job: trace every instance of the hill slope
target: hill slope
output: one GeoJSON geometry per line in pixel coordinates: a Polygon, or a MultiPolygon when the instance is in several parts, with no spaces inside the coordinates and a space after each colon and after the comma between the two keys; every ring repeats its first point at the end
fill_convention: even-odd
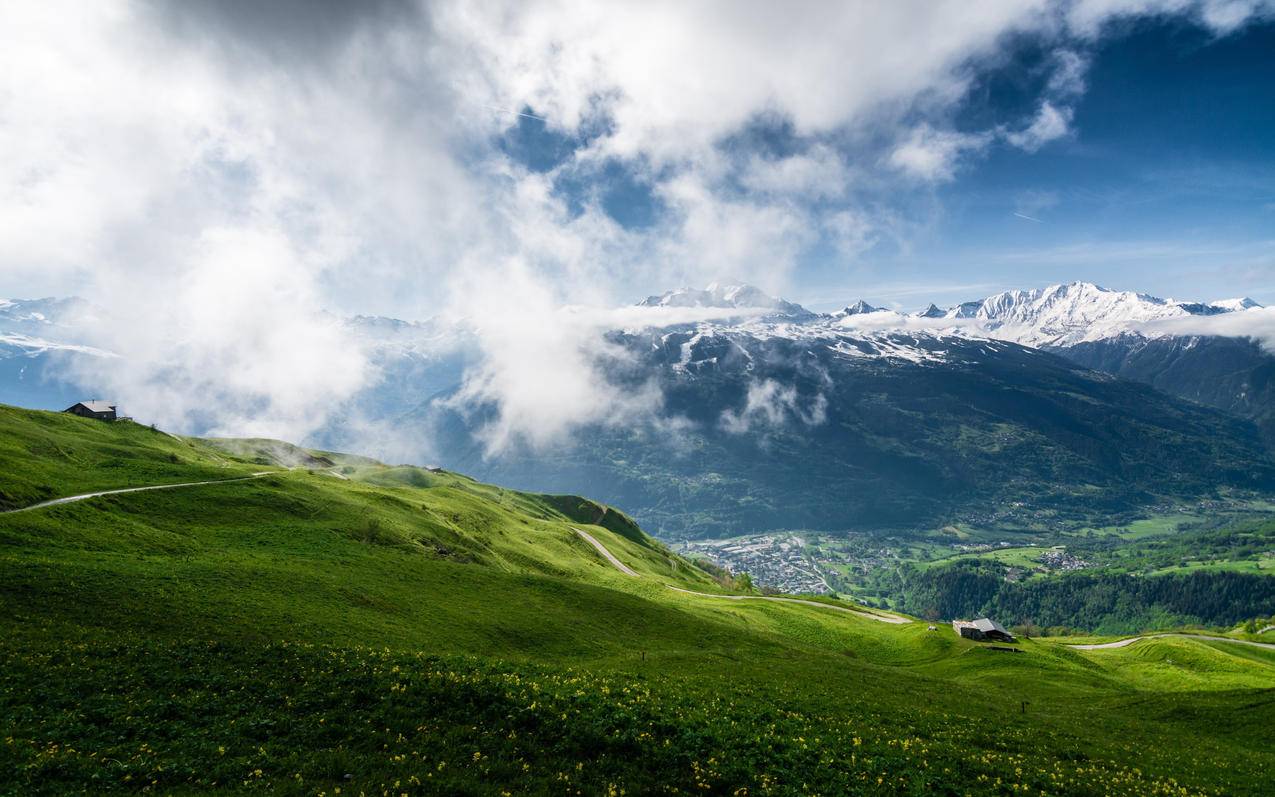
{"type": "MultiPolygon", "coordinates": [[[[619,514],[584,499],[514,493],[451,474],[333,458],[334,468],[279,470],[249,481],[116,495],[0,516],[0,792],[264,789],[284,793],[359,792],[482,794],[498,783],[513,793],[580,792],[828,793],[999,792],[1011,784],[1052,792],[1149,794],[1206,789],[1257,793],[1271,772],[1275,653],[1219,643],[1169,638],[1088,653],[1028,640],[1017,654],[992,651],[921,623],[889,624],[817,606],[700,597],[666,588],[719,591],[710,577],[667,552],[619,514]],[[575,532],[584,528],[637,574],[624,576],[575,532]]],[[[52,475],[61,465],[55,441],[89,461],[107,451],[131,466],[133,438],[151,430],[2,408],[0,423],[2,484],[21,468],[52,475]]],[[[185,447],[189,469],[264,467],[199,441],[172,441],[185,447]]],[[[64,496],[101,477],[61,471],[53,491],[64,496]]],[[[152,455],[139,444],[138,467],[152,455]]]]}

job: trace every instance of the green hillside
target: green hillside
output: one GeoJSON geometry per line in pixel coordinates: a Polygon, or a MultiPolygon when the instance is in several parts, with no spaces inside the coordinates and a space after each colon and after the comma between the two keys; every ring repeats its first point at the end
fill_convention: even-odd
{"type": "Polygon", "coordinates": [[[1167,637],[1109,650],[1077,651],[1052,641],[1026,640],[1006,651],[958,639],[945,625],[898,624],[818,606],[691,595],[727,591],[712,576],[664,549],[619,512],[579,497],[521,494],[441,471],[391,466],[264,441],[186,441],[139,426],[0,407],[0,491],[10,509],[89,491],[223,479],[228,483],[116,494],[0,516],[0,794],[262,791],[286,794],[880,794],[907,793],[1255,794],[1270,790],[1275,758],[1275,651],[1230,643],[1167,637]],[[614,568],[577,530],[588,533],[638,576],[614,568]]]}

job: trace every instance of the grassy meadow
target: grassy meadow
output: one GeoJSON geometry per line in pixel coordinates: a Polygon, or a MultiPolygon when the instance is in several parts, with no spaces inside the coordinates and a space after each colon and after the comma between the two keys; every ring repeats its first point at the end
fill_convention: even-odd
{"type": "Polygon", "coordinates": [[[646,535],[619,511],[579,497],[530,495],[478,483],[459,475],[295,449],[281,443],[181,440],[144,427],[0,407],[0,493],[9,508],[100,489],[268,474],[248,481],[115,495],[0,516],[0,794],[269,792],[283,794],[1232,794],[1268,794],[1275,765],[1275,652],[1253,647],[1181,638],[1149,640],[1121,649],[1077,651],[1056,640],[1025,640],[1006,651],[958,639],[947,626],[895,625],[821,607],[688,596],[667,587],[725,594],[731,588],[646,535]],[[640,575],[620,574],[575,532],[583,528],[640,575]]]}

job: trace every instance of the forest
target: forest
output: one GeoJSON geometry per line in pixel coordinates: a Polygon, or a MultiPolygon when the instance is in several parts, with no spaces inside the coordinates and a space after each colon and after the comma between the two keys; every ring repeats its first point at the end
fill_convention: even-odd
{"type": "Polygon", "coordinates": [[[1204,571],[1156,576],[1075,573],[1055,577],[1017,582],[1005,581],[1005,567],[995,562],[968,560],[922,572],[911,567],[903,570],[902,610],[932,619],[988,615],[1005,624],[1048,629],[1073,629],[1106,634],[1125,633],[1184,625],[1230,626],[1251,618],[1275,615],[1275,577],[1225,571],[1204,571]]]}

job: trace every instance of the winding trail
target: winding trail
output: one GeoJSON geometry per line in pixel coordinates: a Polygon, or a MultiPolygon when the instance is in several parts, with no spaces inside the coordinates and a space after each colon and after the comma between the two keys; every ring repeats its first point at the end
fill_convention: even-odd
{"type": "MultiPolygon", "coordinates": [[[[912,622],[908,618],[892,615],[881,615],[844,607],[804,599],[763,596],[725,595],[697,592],[665,584],[667,588],[681,593],[703,597],[730,600],[753,600],[800,604],[847,613],[866,618],[892,624],[906,624],[912,622]]],[[[628,576],[641,577],[611,553],[603,544],[590,534],[580,529],[571,527],[579,536],[588,542],[611,564],[618,570],[628,576]]]]}
{"type": "Polygon", "coordinates": [[[1161,633],[1134,637],[1105,643],[1063,645],[1065,647],[1078,650],[1096,650],[1121,648],[1129,646],[1142,640],[1173,637],[1189,639],[1229,642],[1257,647],[1271,650],[1275,650],[1275,643],[1266,643],[1218,636],[1175,633],[1161,633]]]}
{"type": "Polygon", "coordinates": [[[35,510],[43,508],[76,502],[102,496],[147,491],[182,488],[247,481],[269,475],[279,471],[267,471],[254,473],[248,476],[234,478],[185,483],[157,485],[107,490],[53,499],[21,508],[0,511],[0,514],[10,514],[35,510]]]}
{"type": "Polygon", "coordinates": [[[590,534],[580,529],[572,527],[577,534],[590,544],[606,559],[618,570],[626,575],[633,577],[639,577],[639,574],[634,571],[613,555],[603,544],[590,534]]]}

